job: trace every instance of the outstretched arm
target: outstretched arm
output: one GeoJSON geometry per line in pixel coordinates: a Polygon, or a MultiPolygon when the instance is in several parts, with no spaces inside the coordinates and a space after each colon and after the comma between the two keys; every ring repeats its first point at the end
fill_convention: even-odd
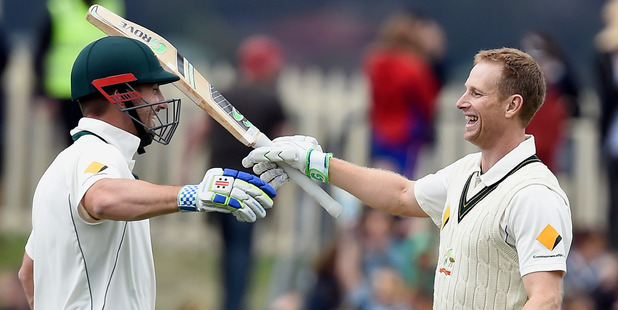
{"type": "Polygon", "coordinates": [[[274,189],[256,176],[246,173],[231,169],[212,168],[208,170],[201,183],[196,185],[176,186],[158,185],[138,180],[108,178],[97,181],[87,190],[80,205],[82,218],[88,221],[95,221],[104,219],[117,220],[139,220],[180,211],[196,211],[200,212],[211,211],[226,213],[232,213],[239,221],[253,222],[258,218],[263,218],[266,214],[266,209],[272,207],[272,199],[276,194],[274,189]]]}
{"type": "Polygon", "coordinates": [[[394,215],[421,217],[429,216],[422,210],[415,197],[414,192],[414,182],[396,173],[390,171],[372,168],[358,166],[343,160],[335,158],[330,158],[329,175],[330,183],[345,190],[373,208],[381,210],[394,215]]]}
{"type": "Polygon", "coordinates": [[[261,147],[253,150],[243,160],[243,166],[248,167],[253,166],[253,171],[276,188],[282,185],[288,178],[286,173],[275,164],[279,162],[284,162],[297,169],[311,178],[324,182],[330,183],[345,190],[358,198],[371,207],[396,215],[422,217],[428,216],[421,208],[414,195],[414,182],[394,172],[372,168],[358,166],[343,160],[334,158],[329,153],[324,153],[315,138],[306,136],[297,135],[277,138],[273,140],[274,146],[270,147],[261,147]]]}
{"type": "Polygon", "coordinates": [[[178,212],[177,196],[182,186],[171,186],[157,185],[140,180],[114,179],[102,179],[94,183],[87,191],[82,200],[82,205],[89,215],[96,220],[106,219],[117,220],[139,220],[170,213],[178,212]]]}

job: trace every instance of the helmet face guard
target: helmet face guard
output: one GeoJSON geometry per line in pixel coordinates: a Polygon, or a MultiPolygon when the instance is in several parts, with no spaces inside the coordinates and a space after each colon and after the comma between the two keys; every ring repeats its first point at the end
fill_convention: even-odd
{"type": "Polygon", "coordinates": [[[126,113],[133,121],[138,131],[138,136],[143,139],[142,129],[155,141],[164,145],[169,144],[179,124],[180,116],[181,100],[178,98],[150,103],[145,100],[129,83],[137,80],[133,74],[129,73],[94,80],[92,83],[98,91],[121,111],[126,113]],[[137,112],[138,109],[151,109],[154,115],[153,120],[154,124],[151,126],[143,121],[149,120],[141,120],[137,112]],[[125,104],[126,108],[121,108],[118,103],[139,99],[145,103],[136,107],[131,103],[125,104]],[[166,105],[166,108],[156,110],[159,105],[166,105]],[[124,86],[119,88],[110,86],[124,86]]]}

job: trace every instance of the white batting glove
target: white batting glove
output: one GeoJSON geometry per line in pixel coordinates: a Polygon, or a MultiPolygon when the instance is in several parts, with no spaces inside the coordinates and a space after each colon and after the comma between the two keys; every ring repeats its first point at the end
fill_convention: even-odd
{"type": "Polygon", "coordinates": [[[253,166],[253,171],[260,176],[260,178],[276,188],[282,185],[289,179],[287,175],[276,163],[284,162],[297,169],[313,179],[328,183],[328,165],[332,154],[323,152],[321,147],[316,139],[309,136],[296,135],[277,138],[273,140],[274,146],[270,147],[262,147],[252,150],[242,161],[243,166],[248,168],[253,166]]]}
{"type": "Polygon", "coordinates": [[[178,198],[178,206],[180,211],[232,213],[240,222],[254,222],[258,218],[264,218],[266,215],[266,209],[271,208],[276,192],[274,188],[256,176],[251,174],[231,169],[212,168],[207,171],[203,180],[199,185],[186,185],[179,191],[178,198]]]}

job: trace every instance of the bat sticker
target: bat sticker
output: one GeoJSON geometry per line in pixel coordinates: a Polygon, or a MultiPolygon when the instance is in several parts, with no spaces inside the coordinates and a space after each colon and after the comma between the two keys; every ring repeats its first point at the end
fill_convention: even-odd
{"type": "Polygon", "coordinates": [[[251,122],[248,120],[231,105],[228,100],[221,95],[219,91],[218,91],[210,84],[210,93],[211,97],[216,104],[224,111],[234,119],[237,124],[242,127],[246,132],[249,128],[253,126],[251,122]]]}

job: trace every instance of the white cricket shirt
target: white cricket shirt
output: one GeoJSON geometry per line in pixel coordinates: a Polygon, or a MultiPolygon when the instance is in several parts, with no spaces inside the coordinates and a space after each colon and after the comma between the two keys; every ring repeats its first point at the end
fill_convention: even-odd
{"type": "Polygon", "coordinates": [[[78,204],[91,185],[104,178],[115,178],[134,179],[132,171],[135,162],[132,158],[138,147],[140,140],[134,135],[96,119],[82,118],[71,134],[87,131],[97,135],[85,134],[57,156],[41,178],[34,193],[32,216],[32,231],[26,246],[26,252],[34,261],[34,302],[36,309],[154,309],[156,292],[153,257],[151,246],[149,220],[127,222],[121,221],[103,220],[93,224],[85,221],[78,213],[78,204]]]}
{"type": "MultiPolygon", "coordinates": [[[[566,260],[572,241],[572,226],[570,209],[566,202],[555,192],[542,185],[530,185],[517,192],[506,209],[500,223],[500,231],[505,241],[517,250],[521,277],[531,272],[560,270],[566,272],[566,260]],[[546,237],[548,225],[553,229],[550,233],[558,234],[560,241],[556,244],[548,245],[546,237]]],[[[419,179],[415,184],[415,196],[420,206],[431,218],[437,226],[441,227],[446,204],[448,183],[456,179],[467,179],[470,175],[454,175],[457,165],[463,162],[464,158],[436,172],[419,179]]],[[[467,194],[467,200],[485,187],[497,182],[516,166],[530,156],[536,153],[534,137],[530,135],[523,142],[501,159],[484,174],[480,175],[480,153],[468,155],[478,157],[476,166],[472,172],[476,174],[472,179],[470,188],[467,194]]],[[[453,205],[451,212],[457,212],[457,208],[453,205]]]]}

